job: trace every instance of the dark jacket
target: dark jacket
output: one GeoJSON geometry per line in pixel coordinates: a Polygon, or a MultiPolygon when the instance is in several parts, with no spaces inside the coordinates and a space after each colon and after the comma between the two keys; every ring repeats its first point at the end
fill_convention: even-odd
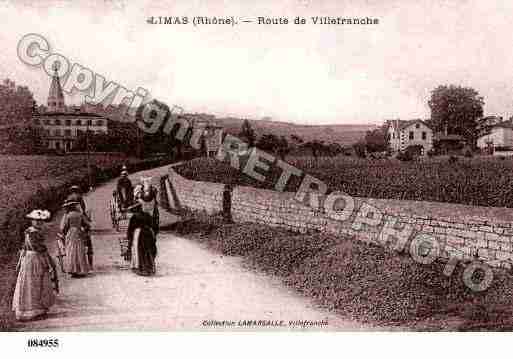
{"type": "Polygon", "coordinates": [[[122,177],[118,180],[117,187],[117,192],[119,196],[123,206],[126,207],[133,203],[133,187],[131,182],[129,178],[127,177],[122,177]]]}
{"type": "Polygon", "coordinates": [[[153,217],[148,214],[144,212],[140,211],[135,213],[130,219],[127,231],[128,245],[129,252],[131,251],[134,238],[134,233],[137,228],[141,228],[141,232],[139,240],[140,242],[140,249],[143,249],[144,251],[148,251],[151,256],[155,257],[157,253],[156,242],[156,237],[154,232],[152,228],[153,226],[153,217]]]}

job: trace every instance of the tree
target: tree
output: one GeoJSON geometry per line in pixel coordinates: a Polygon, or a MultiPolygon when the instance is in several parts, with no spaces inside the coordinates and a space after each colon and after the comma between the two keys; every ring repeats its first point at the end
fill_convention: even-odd
{"type": "Polygon", "coordinates": [[[23,155],[38,154],[43,152],[44,148],[41,134],[38,128],[25,123],[24,125],[11,126],[3,129],[4,135],[0,143],[0,152],[10,154],[23,155]]]}
{"type": "Polygon", "coordinates": [[[278,151],[278,157],[279,155],[280,159],[285,160],[285,156],[290,153],[291,149],[287,140],[285,136],[281,136],[279,140],[278,151]]]}
{"type": "Polygon", "coordinates": [[[338,143],[331,143],[326,146],[326,153],[330,156],[336,156],[343,152],[343,147],[338,143]]]}
{"type": "Polygon", "coordinates": [[[299,145],[304,143],[304,140],[300,137],[294,134],[291,135],[291,140],[295,143],[299,145]]]}
{"type": "Polygon", "coordinates": [[[428,103],[431,110],[431,119],[435,132],[443,132],[447,131],[448,134],[455,134],[463,136],[472,147],[475,147],[479,131],[479,120],[483,115],[483,111],[484,101],[482,96],[479,96],[478,92],[472,88],[452,85],[447,86],[443,85],[438,87],[431,92],[431,97],[428,103]]]}
{"type": "Polygon", "coordinates": [[[28,124],[32,118],[34,103],[33,93],[25,86],[18,86],[12,81],[6,78],[1,85],[0,83],[0,126],[28,124]]]}
{"type": "Polygon", "coordinates": [[[257,141],[257,148],[265,151],[270,152],[276,155],[282,159],[289,153],[290,149],[288,142],[284,136],[278,137],[273,134],[265,134],[257,141]]]}
{"type": "Polygon", "coordinates": [[[324,152],[324,141],[314,140],[310,141],[303,144],[303,147],[308,149],[312,152],[312,156],[316,159],[324,152]]]}
{"type": "Polygon", "coordinates": [[[362,141],[356,142],[353,146],[354,151],[357,157],[364,158],[368,157],[367,156],[366,149],[366,144],[362,141]]]}
{"type": "Polygon", "coordinates": [[[247,143],[249,147],[254,147],[256,142],[256,136],[255,132],[251,126],[251,125],[247,119],[245,119],[241,127],[241,130],[238,135],[239,138],[247,143]]]}
{"type": "Polygon", "coordinates": [[[388,134],[384,126],[379,128],[372,130],[367,131],[364,139],[365,145],[368,152],[383,152],[387,150],[389,146],[389,141],[388,134]]]}

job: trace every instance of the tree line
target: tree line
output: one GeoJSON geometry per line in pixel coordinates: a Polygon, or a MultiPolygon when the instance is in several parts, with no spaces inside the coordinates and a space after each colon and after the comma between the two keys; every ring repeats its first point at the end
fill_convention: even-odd
{"type": "MultiPolygon", "coordinates": [[[[108,152],[114,151],[145,158],[155,153],[173,153],[180,155],[193,152],[191,148],[183,147],[182,143],[189,143],[176,140],[174,135],[166,135],[161,130],[151,135],[139,129],[135,121],[141,113],[142,107],[130,113],[126,104],[105,106],[100,105],[89,106],[88,111],[110,118],[108,134],[84,133],[79,135],[74,149],[78,151],[86,150],[108,152]]],[[[484,99],[474,88],[451,85],[442,85],[432,90],[428,105],[431,111],[431,118],[426,121],[435,133],[440,132],[462,136],[471,147],[475,149],[478,137],[489,132],[493,123],[483,116],[484,99]]],[[[37,107],[32,93],[27,86],[21,86],[6,78],[0,85],[0,151],[4,153],[20,153],[24,154],[45,152],[41,133],[32,125],[32,119],[35,112],[45,110],[44,106],[37,107]]],[[[290,154],[308,153],[315,157],[354,153],[365,157],[365,153],[384,152],[389,150],[389,138],[385,126],[367,132],[362,140],[357,143],[350,149],[337,143],[326,143],[320,140],[305,141],[294,133],[289,136],[278,136],[272,133],[266,133],[258,137],[248,120],[244,120],[237,135],[251,147],[255,146],[265,151],[270,152],[283,159],[290,154]]],[[[153,100],[159,106],[168,108],[166,104],[153,100]]],[[[193,129],[189,129],[188,137],[193,129]]]]}

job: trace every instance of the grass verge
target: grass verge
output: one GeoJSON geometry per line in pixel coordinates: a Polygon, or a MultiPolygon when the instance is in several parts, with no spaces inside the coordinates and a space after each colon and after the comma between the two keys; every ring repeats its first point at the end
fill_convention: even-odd
{"type": "Polygon", "coordinates": [[[443,276],[443,262],[424,265],[414,262],[409,256],[389,251],[381,247],[361,242],[350,237],[338,237],[317,233],[299,235],[284,230],[258,224],[237,224],[227,223],[220,217],[210,217],[203,213],[197,213],[175,225],[174,230],[180,234],[201,242],[224,254],[244,257],[247,264],[259,270],[281,277],[285,283],[324,307],[334,311],[346,318],[389,327],[395,326],[408,327],[415,330],[489,330],[500,331],[513,329],[513,279],[507,273],[497,273],[490,288],[480,293],[473,292],[464,285],[462,278],[463,268],[457,266],[452,276],[443,276]]]}

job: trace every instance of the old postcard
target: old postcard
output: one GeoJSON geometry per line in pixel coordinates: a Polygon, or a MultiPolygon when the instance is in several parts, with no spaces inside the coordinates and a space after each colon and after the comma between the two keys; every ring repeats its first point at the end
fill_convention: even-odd
{"type": "MultiPolygon", "coordinates": [[[[0,329],[5,332],[180,332],[264,333],[508,331],[513,330],[513,87],[510,77],[513,4],[501,1],[258,1],[33,1],[1,1],[0,106],[0,227],[0,329]]],[[[59,348],[59,336],[28,336],[26,348],[59,348]]]]}

